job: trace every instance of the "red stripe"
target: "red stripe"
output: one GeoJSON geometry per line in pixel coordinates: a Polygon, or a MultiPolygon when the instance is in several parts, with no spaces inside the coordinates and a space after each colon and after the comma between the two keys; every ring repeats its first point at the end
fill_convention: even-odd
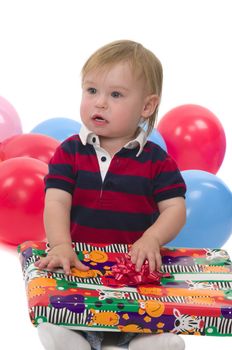
{"type": "Polygon", "coordinates": [[[55,165],[56,164],[69,164],[67,165],[73,166],[73,164],[75,164],[76,155],[74,154],[65,152],[62,148],[63,147],[59,147],[56,151],[54,155],[51,159],[50,163],[55,165]]]}
{"type": "Polygon", "coordinates": [[[181,183],[182,184],[174,184],[169,186],[163,187],[162,188],[155,191],[154,194],[156,194],[167,191],[172,189],[179,188],[185,188],[185,184],[181,183]]]}
{"type": "Polygon", "coordinates": [[[91,155],[87,155],[77,154],[76,156],[78,160],[78,168],[81,170],[93,172],[100,172],[100,170],[97,158],[95,154],[91,155]]]}
{"type": "Polygon", "coordinates": [[[73,205],[78,205],[94,209],[107,210],[112,210],[116,212],[142,213],[147,214],[151,214],[158,210],[157,206],[153,198],[147,199],[147,197],[141,195],[129,194],[121,192],[105,191],[90,190],[80,189],[76,189],[73,198],[73,205]]]}
{"type": "Polygon", "coordinates": [[[111,162],[109,169],[110,172],[117,175],[137,176],[141,176],[146,178],[150,178],[151,174],[151,161],[148,161],[141,165],[141,163],[136,160],[135,160],[128,158],[122,158],[115,156],[111,162]]]}
{"type": "Polygon", "coordinates": [[[45,179],[46,180],[53,179],[62,180],[66,182],[70,182],[68,183],[74,184],[75,182],[75,181],[67,177],[60,175],[54,175],[48,174],[45,179]]]}
{"type": "Polygon", "coordinates": [[[111,229],[111,230],[107,229],[107,230],[88,227],[83,226],[76,224],[72,224],[71,227],[71,234],[72,240],[76,242],[95,243],[104,243],[109,244],[113,243],[132,244],[138,239],[140,238],[143,233],[144,232],[140,232],[120,231],[111,229]]]}

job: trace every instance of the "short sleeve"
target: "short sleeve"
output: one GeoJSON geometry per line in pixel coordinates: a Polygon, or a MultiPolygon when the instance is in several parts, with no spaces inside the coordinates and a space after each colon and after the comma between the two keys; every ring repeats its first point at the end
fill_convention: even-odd
{"type": "Polygon", "coordinates": [[[158,161],[154,163],[153,189],[153,195],[156,202],[160,202],[160,201],[177,197],[185,197],[186,189],[186,185],[182,176],[178,168],[176,163],[169,154],[163,151],[162,156],[158,161]]]}
{"type": "Polygon", "coordinates": [[[44,182],[45,180],[45,189],[54,188],[61,189],[68,192],[72,194],[74,189],[77,169],[76,170],[75,154],[76,154],[73,139],[69,138],[62,143],[56,150],[48,165],[49,169],[48,173],[45,177],[44,182]]]}

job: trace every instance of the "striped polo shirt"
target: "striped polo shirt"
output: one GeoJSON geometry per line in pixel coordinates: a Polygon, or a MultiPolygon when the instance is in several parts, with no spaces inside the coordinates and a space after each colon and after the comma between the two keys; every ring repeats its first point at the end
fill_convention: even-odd
{"type": "Polygon", "coordinates": [[[174,160],[160,147],[153,142],[144,140],[144,132],[140,131],[136,139],[131,141],[112,157],[100,147],[99,137],[82,127],[79,135],[73,135],[63,142],[57,149],[49,164],[49,172],[45,178],[45,188],[57,188],[69,192],[72,196],[71,221],[71,236],[73,241],[99,243],[133,243],[140,237],[147,228],[153,224],[159,215],[157,203],[163,200],[185,195],[186,186],[174,160]]]}

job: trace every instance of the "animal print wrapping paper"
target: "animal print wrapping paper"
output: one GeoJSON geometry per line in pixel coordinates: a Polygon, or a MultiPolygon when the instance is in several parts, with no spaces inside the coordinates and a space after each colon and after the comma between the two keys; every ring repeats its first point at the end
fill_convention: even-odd
{"type": "Polygon", "coordinates": [[[82,243],[73,243],[73,248],[81,261],[91,268],[88,272],[82,272],[73,267],[71,275],[65,275],[62,269],[50,270],[40,270],[33,264],[42,256],[46,256],[50,246],[45,242],[28,241],[18,247],[26,289],[30,319],[35,326],[42,322],[47,322],[68,327],[72,329],[150,333],[172,332],[177,334],[227,336],[232,336],[232,263],[229,256],[225,250],[217,249],[161,248],[162,258],[161,272],[171,274],[171,278],[161,278],[161,283],[157,285],[148,284],[135,287],[126,287],[116,288],[107,285],[112,275],[111,267],[116,264],[116,259],[129,252],[130,246],[117,244],[103,245],[94,245],[82,243]]]}

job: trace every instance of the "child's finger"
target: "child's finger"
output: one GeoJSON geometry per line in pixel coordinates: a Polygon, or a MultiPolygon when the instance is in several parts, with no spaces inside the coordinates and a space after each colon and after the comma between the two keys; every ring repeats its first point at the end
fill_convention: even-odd
{"type": "Polygon", "coordinates": [[[38,267],[40,265],[41,259],[40,259],[38,260],[34,263],[35,266],[38,267]]]}
{"type": "Polygon", "coordinates": [[[148,259],[149,267],[150,272],[151,272],[155,271],[156,267],[156,260],[154,254],[150,253],[147,258],[148,259]]]}
{"type": "Polygon", "coordinates": [[[39,268],[40,269],[42,269],[46,267],[50,260],[50,258],[46,257],[44,258],[40,258],[40,260],[38,260],[35,264],[35,266],[39,268]]]}
{"type": "Polygon", "coordinates": [[[162,263],[162,259],[160,253],[159,252],[155,254],[157,255],[155,257],[156,263],[156,270],[160,270],[162,263]]]}
{"type": "Polygon", "coordinates": [[[51,257],[48,263],[47,264],[46,268],[49,269],[53,270],[54,269],[62,266],[62,265],[61,261],[57,258],[55,257],[51,257]]]}
{"type": "Polygon", "coordinates": [[[65,274],[69,275],[70,273],[70,262],[67,258],[63,258],[61,262],[62,264],[63,269],[65,273],[65,274]]]}
{"type": "Polygon", "coordinates": [[[129,254],[131,258],[131,262],[134,264],[136,264],[138,257],[138,250],[132,248],[129,253],[129,254]]]}
{"type": "Polygon", "coordinates": [[[145,259],[145,257],[141,252],[137,257],[137,259],[135,263],[136,264],[135,268],[137,272],[141,272],[140,271],[145,259]]]}

